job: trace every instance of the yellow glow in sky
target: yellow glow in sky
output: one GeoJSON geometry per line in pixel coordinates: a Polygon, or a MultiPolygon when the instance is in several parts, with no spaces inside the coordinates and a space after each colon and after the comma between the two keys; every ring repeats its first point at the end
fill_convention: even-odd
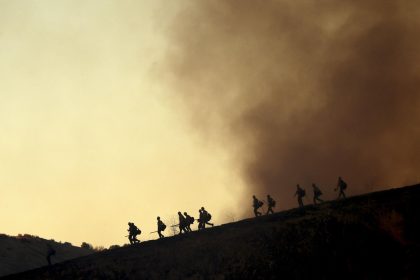
{"type": "Polygon", "coordinates": [[[179,211],[187,211],[197,217],[199,207],[204,206],[212,213],[217,224],[231,218],[225,212],[234,213],[243,187],[226,151],[208,143],[197,135],[185,117],[171,101],[168,94],[171,89],[165,87],[159,80],[156,64],[161,60],[167,46],[159,28],[179,7],[162,0],[122,1],[92,0],[88,1],[22,0],[0,0],[0,232],[12,235],[27,233],[69,242],[79,245],[82,241],[105,246],[128,243],[125,237],[128,220],[136,223],[143,231],[140,240],[157,238],[150,231],[156,230],[156,216],[160,215],[167,221],[179,211]]]}

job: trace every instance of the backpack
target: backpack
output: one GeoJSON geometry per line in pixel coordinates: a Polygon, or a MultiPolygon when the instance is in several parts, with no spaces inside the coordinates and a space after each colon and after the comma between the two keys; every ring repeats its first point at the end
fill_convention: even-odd
{"type": "Polygon", "coordinates": [[[210,221],[212,217],[210,213],[207,213],[206,221],[210,221]]]}
{"type": "Polygon", "coordinates": [[[189,224],[193,224],[195,220],[194,217],[189,216],[189,222],[188,220],[189,224]]]}
{"type": "Polygon", "coordinates": [[[303,189],[301,189],[300,194],[303,198],[306,194],[306,191],[303,189]]]}
{"type": "Polygon", "coordinates": [[[160,222],[158,228],[160,231],[164,231],[166,229],[166,225],[162,222],[160,222]]]}
{"type": "Polygon", "coordinates": [[[141,234],[141,230],[137,228],[136,230],[136,234],[140,235],[141,234]]]}
{"type": "Polygon", "coordinates": [[[341,183],[341,187],[344,191],[347,187],[347,184],[343,181],[341,183]]]}
{"type": "Polygon", "coordinates": [[[258,208],[262,207],[262,205],[265,204],[261,201],[258,201],[258,208]]]}

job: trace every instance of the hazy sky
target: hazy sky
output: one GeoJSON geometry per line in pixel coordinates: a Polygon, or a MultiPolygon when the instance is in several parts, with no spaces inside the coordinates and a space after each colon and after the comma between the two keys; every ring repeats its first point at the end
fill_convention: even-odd
{"type": "Polygon", "coordinates": [[[276,211],[297,206],[293,195],[297,182],[307,189],[306,204],[311,199],[309,184],[316,181],[321,187],[327,200],[336,196],[333,189],[339,174],[348,182],[350,195],[418,182],[420,163],[420,79],[419,62],[420,3],[411,0],[391,1],[311,0],[306,1],[276,0],[257,1],[133,0],[0,0],[0,231],[9,234],[28,233],[81,245],[83,241],[102,246],[127,243],[127,221],[135,222],[142,230],[141,240],[158,237],[148,233],[156,229],[156,218],[159,214],[169,226],[178,211],[186,211],[197,217],[198,209],[203,205],[212,213],[216,224],[252,214],[250,195],[264,196],[269,192],[277,201],[276,211]]]}
{"type": "Polygon", "coordinates": [[[171,16],[177,14],[177,7],[171,1],[151,0],[133,1],[83,0],[60,1],[0,0],[0,221],[0,232],[9,234],[28,233],[63,241],[68,241],[78,245],[83,241],[106,246],[126,243],[127,221],[133,221],[143,230],[142,240],[157,237],[148,233],[155,230],[156,215],[168,219],[179,210],[197,215],[199,207],[206,206],[213,214],[216,224],[226,220],[225,210],[234,212],[244,187],[226,151],[197,135],[170,99],[171,89],[160,82],[159,65],[168,46],[161,34],[171,16]]]}

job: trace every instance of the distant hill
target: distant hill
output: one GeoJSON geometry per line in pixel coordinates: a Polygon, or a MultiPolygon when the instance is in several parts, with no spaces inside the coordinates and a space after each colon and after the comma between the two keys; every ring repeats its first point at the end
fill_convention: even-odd
{"type": "Polygon", "coordinates": [[[86,249],[73,246],[69,243],[61,243],[25,234],[14,237],[0,234],[0,276],[16,273],[48,265],[46,257],[49,246],[57,252],[51,259],[52,263],[62,262],[71,259],[87,255],[93,253],[93,250],[86,249]]]}
{"type": "Polygon", "coordinates": [[[419,263],[420,255],[420,185],[356,196],[342,201],[327,202],[317,206],[307,206],[304,210],[294,209],[267,216],[245,220],[179,236],[146,242],[137,245],[109,250],[55,265],[50,268],[45,267],[4,278],[7,279],[335,279],[420,279],[419,263]]]}

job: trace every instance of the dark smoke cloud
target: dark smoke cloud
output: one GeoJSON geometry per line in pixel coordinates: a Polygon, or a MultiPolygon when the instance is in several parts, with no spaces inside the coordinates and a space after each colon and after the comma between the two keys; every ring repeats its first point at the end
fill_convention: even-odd
{"type": "Polygon", "coordinates": [[[220,1],[191,1],[172,23],[168,36],[171,47],[165,61],[176,100],[188,111],[195,126],[214,142],[228,144],[250,187],[250,191],[260,196],[270,193],[277,198],[281,207],[287,208],[296,205],[293,195],[296,183],[301,183],[308,191],[312,182],[318,182],[329,197],[333,196],[332,190],[340,174],[349,184],[349,192],[354,194],[416,182],[420,180],[420,1],[353,0],[289,1],[226,0],[220,1]]]}

